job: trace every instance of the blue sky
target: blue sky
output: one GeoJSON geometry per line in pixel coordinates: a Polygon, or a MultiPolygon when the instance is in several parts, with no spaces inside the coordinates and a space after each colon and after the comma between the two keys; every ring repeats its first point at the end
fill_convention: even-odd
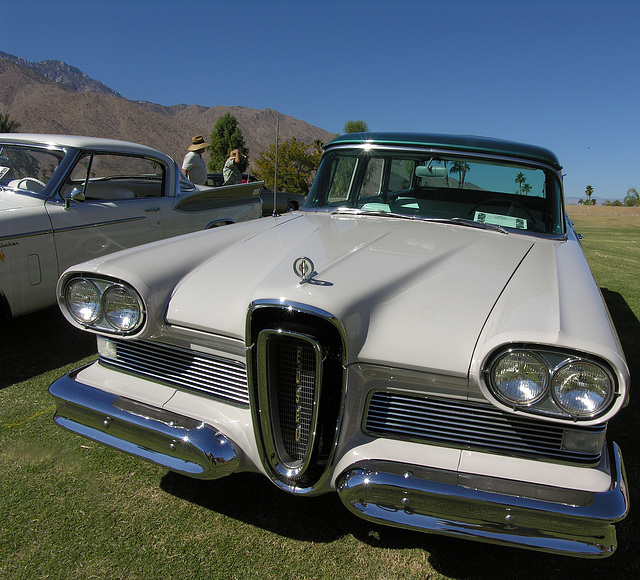
{"type": "Polygon", "coordinates": [[[210,1],[138,0],[0,0],[2,27],[0,50],[32,61],[63,60],[129,98],[162,104],[237,105],[259,109],[270,108],[339,134],[347,120],[363,119],[375,131],[412,131],[483,135],[543,145],[554,151],[564,166],[566,196],[583,197],[586,185],[593,185],[596,198],[623,198],[628,188],[640,186],[640,0],[321,0],[210,1]]]}

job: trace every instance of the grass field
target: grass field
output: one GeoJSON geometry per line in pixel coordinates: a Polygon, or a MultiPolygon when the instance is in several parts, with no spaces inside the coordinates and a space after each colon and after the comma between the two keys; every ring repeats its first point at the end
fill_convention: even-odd
{"type": "MultiPolygon", "coordinates": [[[[310,499],[288,496],[262,477],[241,474],[209,483],[190,480],[67,433],[53,424],[54,406],[46,388],[56,378],[93,356],[94,339],[67,326],[56,308],[11,322],[0,334],[0,578],[23,579],[55,578],[182,578],[366,579],[515,578],[631,578],[640,576],[640,524],[634,510],[640,491],[640,447],[637,442],[640,419],[635,400],[609,425],[609,437],[621,445],[629,479],[632,502],[632,513],[618,528],[619,547],[615,555],[605,560],[586,561],[391,529],[367,523],[348,513],[335,494],[310,499]]],[[[584,235],[584,249],[617,326],[631,368],[634,386],[640,387],[640,287],[640,215],[572,215],[577,230],[584,235]]]]}

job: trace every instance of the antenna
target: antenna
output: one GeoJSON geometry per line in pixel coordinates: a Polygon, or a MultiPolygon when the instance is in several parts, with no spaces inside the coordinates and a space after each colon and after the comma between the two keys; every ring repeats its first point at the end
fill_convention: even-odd
{"type": "Polygon", "coordinates": [[[279,114],[276,118],[276,135],[275,152],[274,175],[274,180],[273,203],[273,210],[272,217],[276,217],[278,215],[276,201],[277,203],[277,175],[278,153],[279,129],[279,114]]]}

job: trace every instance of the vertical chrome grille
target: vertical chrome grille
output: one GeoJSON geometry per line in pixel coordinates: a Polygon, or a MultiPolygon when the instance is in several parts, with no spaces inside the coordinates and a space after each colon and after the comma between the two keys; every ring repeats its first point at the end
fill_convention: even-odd
{"type": "Polygon", "coordinates": [[[288,336],[279,336],[271,346],[275,347],[273,359],[275,366],[271,374],[271,380],[275,380],[277,384],[277,405],[282,438],[285,452],[295,461],[299,462],[303,460],[306,454],[311,434],[317,376],[317,366],[316,353],[309,342],[288,336]]]}
{"type": "Polygon", "coordinates": [[[247,318],[247,345],[251,412],[258,439],[261,460],[273,482],[292,493],[305,494],[324,486],[331,473],[329,469],[336,445],[343,406],[345,371],[344,332],[336,320],[328,313],[296,304],[288,304],[281,301],[263,300],[252,304],[247,318]]]}
{"type": "Polygon", "coordinates": [[[263,418],[264,422],[268,416],[269,420],[264,426],[269,434],[269,447],[287,471],[304,471],[315,432],[315,413],[320,392],[318,382],[321,378],[321,346],[310,337],[294,333],[271,330],[265,330],[259,335],[258,346],[260,358],[264,363],[261,368],[260,393],[260,409],[269,409],[263,418]]]}

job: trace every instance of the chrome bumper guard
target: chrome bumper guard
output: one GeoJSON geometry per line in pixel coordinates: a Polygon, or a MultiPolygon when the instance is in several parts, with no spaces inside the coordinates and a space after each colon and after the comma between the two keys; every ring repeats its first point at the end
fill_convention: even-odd
{"type": "Polygon", "coordinates": [[[584,558],[597,558],[612,555],[617,545],[614,523],[624,519],[629,509],[629,504],[625,472],[620,450],[614,442],[610,453],[613,484],[609,491],[598,493],[580,492],[436,470],[424,469],[398,463],[375,461],[360,462],[344,471],[337,481],[339,497],[349,510],[366,520],[402,528],[451,536],[466,539],[584,558]]]}
{"type": "Polygon", "coordinates": [[[175,472],[199,479],[217,479],[231,474],[238,467],[239,459],[232,442],[213,427],[199,421],[111,394],[76,381],[75,377],[81,369],[77,369],[53,383],[48,390],[56,401],[57,409],[54,419],[57,424],[70,431],[154,463],[175,472]]]}

